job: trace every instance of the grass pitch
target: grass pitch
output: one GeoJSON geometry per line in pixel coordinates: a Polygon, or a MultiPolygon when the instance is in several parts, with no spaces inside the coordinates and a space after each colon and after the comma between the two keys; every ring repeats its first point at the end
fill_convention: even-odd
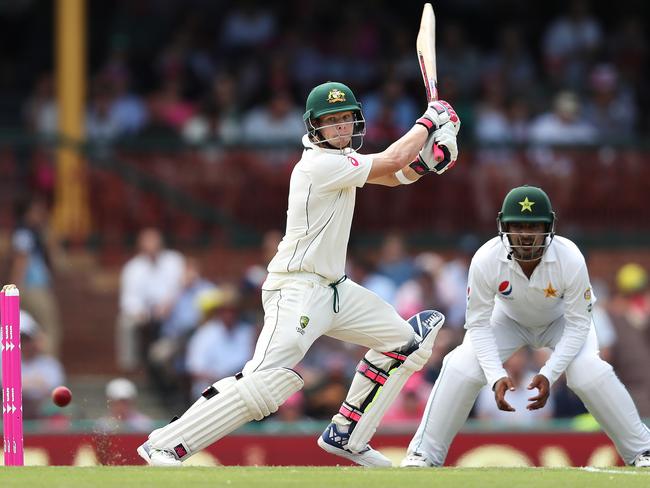
{"type": "Polygon", "coordinates": [[[192,488],[198,487],[257,488],[293,487],[306,488],[356,488],[405,487],[409,488],[426,487],[479,487],[483,488],[498,487],[578,487],[595,488],[615,486],[619,488],[650,486],[650,470],[627,468],[443,468],[417,469],[370,469],[351,467],[228,467],[209,468],[195,467],[171,468],[129,467],[22,467],[14,468],[2,467],[0,471],[0,487],[85,488],[117,487],[192,488]]]}

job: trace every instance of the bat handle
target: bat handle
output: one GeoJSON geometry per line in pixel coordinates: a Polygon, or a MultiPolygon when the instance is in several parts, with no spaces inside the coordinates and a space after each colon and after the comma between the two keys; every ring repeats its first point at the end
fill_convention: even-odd
{"type": "Polygon", "coordinates": [[[438,162],[442,162],[445,158],[445,155],[442,149],[436,144],[433,145],[433,150],[434,160],[438,162]]]}

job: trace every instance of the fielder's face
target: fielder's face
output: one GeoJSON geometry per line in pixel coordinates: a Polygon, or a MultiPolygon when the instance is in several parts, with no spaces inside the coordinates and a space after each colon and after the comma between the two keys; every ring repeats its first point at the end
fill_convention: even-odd
{"type": "Polygon", "coordinates": [[[352,111],[345,111],[322,116],[317,119],[317,125],[316,129],[320,131],[321,139],[328,142],[330,145],[340,149],[346,147],[350,144],[354,129],[355,118],[352,111]]]}
{"type": "Polygon", "coordinates": [[[514,222],[507,224],[506,231],[514,259],[524,261],[531,261],[541,258],[545,248],[545,240],[547,235],[546,224],[542,222],[535,223],[514,222]]]}

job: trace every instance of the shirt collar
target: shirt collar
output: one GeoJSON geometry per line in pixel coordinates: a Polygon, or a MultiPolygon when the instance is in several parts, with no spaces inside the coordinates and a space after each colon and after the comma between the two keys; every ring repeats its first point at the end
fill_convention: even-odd
{"type": "Polygon", "coordinates": [[[327,153],[334,154],[347,155],[352,153],[354,151],[349,147],[342,149],[334,149],[324,148],[315,144],[309,139],[309,134],[304,134],[302,140],[302,142],[305,150],[309,150],[308,149],[321,151],[327,153]]]}

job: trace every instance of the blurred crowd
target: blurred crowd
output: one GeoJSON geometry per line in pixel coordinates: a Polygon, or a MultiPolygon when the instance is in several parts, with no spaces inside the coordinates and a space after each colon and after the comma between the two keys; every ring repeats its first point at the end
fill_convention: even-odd
{"type": "MultiPolygon", "coordinates": [[[[314,0],[283,3],[281,9],[259,1],[227,2],[146,0],[89,5],[89,26],[97,34],[89,39],[90,67],[85,131],[90,139],[107,141],[134,136],[149,136],[198,143],[213,140],[229,143],[296,143],[304,132],[302,117],[304,99],[311,87],[329,79],[345,81],[360,95],[368,127],[367,143],[380,145],[393,140],[406,131],[424,108],[424,96],[414,46],[421,5],[417,4],[376,6],[368,0],[349,3],[341,12],[314,0]]],[[[647,68],[648,40],[634,2],[622,2],[615,11],[589,0],[577,0],[541,6],[512,1],[488,2],[464,1],[438,2],[437,57],[440,95],[454,104],[463,122],[462,137],[487,144],[618,142],[632,139],[648,132],[647,68]]],[[[23,121],[33,133],[55,135],[57,107],[52,72],[32,64],[31,92],[22,108],[23,121]]]]}

